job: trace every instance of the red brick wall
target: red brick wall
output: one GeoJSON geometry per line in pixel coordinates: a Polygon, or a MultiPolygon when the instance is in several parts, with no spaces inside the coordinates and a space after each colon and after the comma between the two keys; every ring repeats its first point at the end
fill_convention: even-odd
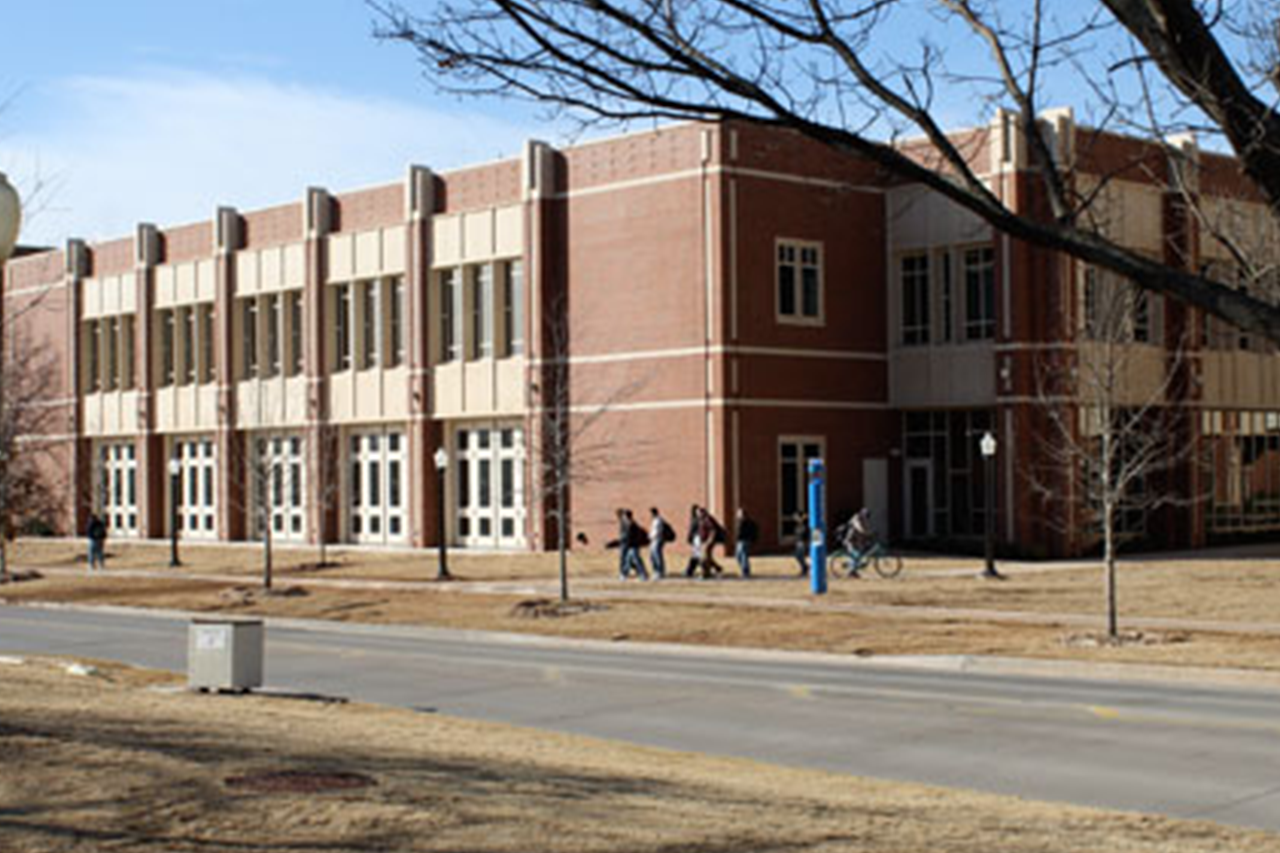
{"type": "Polygon", "coordinates": [[[163,230],[162,237],[164,248],[164,262],[169,263],[179,263],[211,257],[213,250],[213,223],[206,221],[163,230]]]}
{"type": "Polygon", "coordinates": [[[243,216],[244,238],[245,247],[254,249],[303,240],[304,212],[301,203],[291,203],[246,213],[243,216]]]}
{"type": "Polygon", "coordinates": [[[439,183],[436,202],[437,212],[448,213],[514,204],[521,200],[521,160],[509,160],[483,166],[452,171],[443,174],[439,183]]]}
{"type": "Polygon", "coordinates": [[[403,222],[405,218],[404,186],[401,182],[380,187],[335,195],[335,209],[334,232],[356,232],[403,222]]]}
{"type": "Polygon", "coordinates": [[[92,275],[99,276],[119,274],[134,270],[134,240],[131,236],[101,243],[90,246],[93,260],[92,275]]]}

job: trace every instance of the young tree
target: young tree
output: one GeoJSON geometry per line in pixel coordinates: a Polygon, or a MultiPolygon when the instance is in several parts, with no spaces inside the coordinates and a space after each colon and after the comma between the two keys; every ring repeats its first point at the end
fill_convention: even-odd
{"type": "Polygon", "coordinates": [[[262,585],[265,590],[272,590],[273,580],[275,535],[287,529],[291,517],[302,514],[306,501],[304,463],[300,453],[290,452],[290,443],[301,439],[293,436],[248,434],[240,444],[235,462],[243,472],[245,488],[243,492],[243,509],[250,525],[249,535],[258,537],[262,544],[262,585]]]}
{"type": "Polygon", "coordinates": [[[7,546],[14,535],[32,523],[46,522],[60,513],[55,477],[51,476],[55,466],[50,444],[40,439],[56,431],[57,409],[47,404],[49,389],[58,387],[56,360],[50,348],[35,343],[19,330],[10,327],[2,330],[5,334],[3,352],[0,356],[0,584],[8,579],[7,546]]]}
{"type": "Polygon", "coordinates": [[[622,402],[635,396],[649,383],[646,376],[603,389],[599,395],[583,394],[584,399],[579,405],[575,399],[570,357],[570,333],[567,303],[562,299],[555,299],[544,317],[544,354],[540,368],[540,379],[533,384],[535,427],[537,434],[531,444],[531,468],[538,481],[535,488],[543,512],[553,524],[557,550],[561,601],[569,600],[568,563],[569,538],[573,523],[573,489],[622,475],[627,465],[636,463],[644,454],[644,445],[629,442],[624,462],[619,440],[606,429],[605,418],[622,402]]]}
{"type": "Polygon", "coordinates": [[[1101,548],[1107,636],[1118,637],[1117,554],[1124,542],[1157,508],[1196,500],[1194,495],[1179,492],[1168,481],[1187,465],[1196,465],[1197,453],[1189,423],[1193,411],[1178,404],[1186,377],[1185,340],[1166,350],[1157,298],[1129,282],[1105,281],[1106,273],[1087,268],[1082,285],[1082,307],[1076,346],[1043,356],[1039,365],[1039,410],[1048,425],[1040,445],[1043,462],[1032,474],[1032,485],[1046,503],[1067,503],[1066,513],[1050,510],[1048,518],[1064,518],[1078,529],[1064,529],[1068,535],[1084,534],[1101,548]]]}
{"type": "MultiPolygon", "coordinates": [[[[1041,110],[1066,91],[1099,130],[1114,126],[1146,136],[1157,147],[1179,132],[1196,131],[1208,146],[1231,150],[1246,189],[1280,222],[1280,114],[1267,90],[1280,91],[1275,5],[1257,0],[1217,6],[1186,0],[1002,0],[495,0],[442,0],[420,15],[403,4],[370,0],[381,37],[405,42],[417,52],[427,72],[448,92],[520,98],[562,109],[585,122],[677,119],[735,120],[791,129],[837,152],[867,159],[895,177],[931,188],[1016,239],[1075,257],[1153,292],[1163,293],[1280,343],[1280,306],[1265,294],[1237,289],[1177,264],[1151,258],[1095,231],[1086,219],[1099,190],[1077,183],[1041,110]],[[967,102],[986,112],[1004,108],[1025,142],[1045,210],[1017,209],[989,183],[973,156],[988,140],[948,133],[942,109],[967,102]],[[906,132],[921,134],[924,141],[902,144],[906,132]]],[[[1148,150],[1111,176],[1150,169],[1148,150]]],[[[1180,152],[1170,142],[1164,152],[1175,160],[1180,152]]]]}

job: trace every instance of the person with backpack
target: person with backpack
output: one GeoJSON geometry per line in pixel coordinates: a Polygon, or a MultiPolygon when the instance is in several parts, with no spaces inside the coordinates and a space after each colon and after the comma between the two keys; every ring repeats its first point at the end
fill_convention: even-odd
{"type": "Polygon", "coordinates": [[[699,507],[697,531],[695,539],[695,550],[698,555],[698,565],[701,570],[701,577],[706,580],[723,573],[722,567],[714,560],[714,548],[717,542],[723,542],[726,535],[723,527],[705,508],[699,507]]]}
{"type": "Polygon", "coordinates": [[[666,544],[675,540],[676,536],[674,529],[661,514],[658,508],[651,506],[651,524],[649,533],[650,545],[650,562],[655,578],[660,580],[665,578],[665,558],[663,550],[666,544]]]}
{"type": "Polygon", "coordinates": [[[93,513],[89,519],[86,530],[86,536],[88,540],[88,568],[90,572],[97,570],[105,570],[105,542],[107,538],[107,525],[100,515],[93,513]]]}
{"type": "Polygon", "coordinates": [[[695,503],[690,509],[686,542],[691,546],[691,552],[685,570],[685,576],[692,578],[701,565],[702,559],[702,550],[699,546],[698,539],[698,531],[700,520],[701,507],[695,503]]]}
{"type": "Polygon", "coordinates": [[[799,566],[798,576],[803,577],[808,575],[809,567],[808,563],[810,547],[810,531],[807,514],[800,512],[794,516],[796,527],[796,538],[794,552],[794,556],[799,566]]]}
{"type": "Polygon", "coordinates": [[[740,569],[741,575],[744,579],[750,577],[750,557],[753,546],[758,537],[758,525],[747,513],[744,507],[739,507],[736,512],[735,537],[735,557],[740,569]]]}

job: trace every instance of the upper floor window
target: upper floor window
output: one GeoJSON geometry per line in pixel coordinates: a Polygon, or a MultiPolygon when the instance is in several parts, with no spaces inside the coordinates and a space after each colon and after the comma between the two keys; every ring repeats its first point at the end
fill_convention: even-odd
{"type": "Polygon", "coordinates": [[[929,256],[925,254],[903,256],[901,260],[901,268],[902,344],[907,345],[927,344],[930,340],[930,298],[929,256]]]}
{"type": "Polygon", "coordinates": [[[204,383],[212,382],[216,377],[216,363],[214,333],[214,306],[210,304],[204,304],[199,306],[198,312],[199,316],[198,320],[200,343],[200,355],[198,368],[199,382],[204,383]]]}
{"type": "Polygon", "coordinates": [[[777,314],[780,321],[787,322],[799,322],[822,323],[822,253],[821,244],[780,239],[777,244],[777,314]]]}
{"type": "Polygon", "coordinates": [[[501,352],[505,356],[520,355],[524,353],[524,299],[523,266],[519,259],[503,264],[503,325],[504,345],[501,352]]]}
{"type": "Polygon", "coordinates": [[[102,391],[101,362],[100,350],[101,346],[101,327],[99,321],[93,320],[86,324],[85,336],[87,352],[87,371],[85,384],[87,391],[94,392],[102,391]]]}
{"type": "Polygon", "coordinates": [[[457,270],[447,269],[439,273],[439,298],[440,344],[439,360],[443,363],[456,360],[460,354],[461,337],[458,333],[457,324],[457,305],[458,299],[457,270]]]}
{"type": "Polygon", "coordinates": [[[360,327],[361,331],[360,366],[363,370],[380,365],[382,323],[380,302],[379,285],[377,281],[366,281],[357,285],[360,301],[359,305],[361,317],[360,327]]]}
{"type": "Polygon", "coordinates": [[[994,251],[990,246],[964,249],[962,258],[965,287],[965,336],[967,340],[993,339],[995,335],[995,296],[994,251]]]}
{"type": "Polygon", "coordinates": [[[388,339],[387,344],[387,367],[395,367],[403,364],[405,355],[404,314],[404,295],[403,278],[395,277],[388,280],[386,284],[387,296],[388,339]]]}
{"type": "Polygon", "coordinates": [[[296,376],[302,373],[303,342],[302,293],[298,291],[290,291],[285,294],[287,308],[288,336],[288,347],[287,370],[289,376],[296,376]]]}
{"type": "Polygon", "coordinates": [[[181,350],[182,354],[180,375],[182,384],[189,384],[194,382],[196,377],[195,347],[196,327],[195,310],[192,306],[180,309],[181,331],[181,350]]]}
{"type": "Polygon", "coordinates": [[[161,378],[160,385],[165,386],[174,384],[176,371],[176,342],[175,315],[173,310],[165,310],[160,312],[160,360],[161,378]]]}
{"type": "Polygon", "coordinates": [[[334,327],[334,345],[333,364],[334,370],[339,372],[349,370],[352,364],[351,307],[350,286],[345,283],[333,287],[334,327]]]}
{"type": "Polygon", "coordinates": [[[1091,340],[1118,342],[1153,343],[1160,339],[1163,330],[1160,299],[1125,280],[1088,265],[1083,271],[1081,302],[1081,326],[1084,338],[1091,340]]]}
{"type": "Polygon", "coordinates": [[[132,390],[135,386],[136,331],[135,326],[136,321],[134,315],[125,315],[121,319],[121,387],[126,390],[132,390]]]}
{"type": "Polygon", "coordinates": [[[277,376],[281,373],[283,364],[282,358],[283,318],[281,307],[281,298],[279,294],[270,294],[265,297],[265,315],[264,319],[266,348],[265,375],[269,377],[277,376]]]}
{"type": "Polygon", "coordinates": [[[259,377],[259,371],[258,302],[257,298],[249,298],[242,301],[241,327],[242,343],[242,363],[243,367],[242,378],[247,379],[253,379],[259,377]]]}
{"type": "Polygon", "coordinates": [[[470,331],[471,342],[470,355],[472,359],[493,358],[493,283],[492,264],[481,264],[470,269],[470,314],[471,318],[470,331]]]}

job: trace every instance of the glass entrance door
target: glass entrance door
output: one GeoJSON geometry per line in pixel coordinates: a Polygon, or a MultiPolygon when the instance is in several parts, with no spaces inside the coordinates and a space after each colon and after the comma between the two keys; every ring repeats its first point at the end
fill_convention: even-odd
{"type": "Polygon", "coordinates": [[[454,438],[454,491],[456,507],[455,538],[460,545],[477,548],[516,549],[524,546],[526,513],[524,479],[525,454],[523,429],[512,425],[481,424],[457,429],[454,438]]]}
{"type": "Polygon", "coordinates": [[[106,444],[99,448],[99,508],[111,537],[134,537],[138,535],[137,482],[137,463],[135,445],[131,444],[106,444]]]}
{"type": "Polygon", "coordinates": [[[408,540],[404,514],[406,485],[405,440],[400,430],[373,430],[351,434],[349,442],[348,465],[348,509],[350,541],[367,544],[402,544],[408,540]]]}

